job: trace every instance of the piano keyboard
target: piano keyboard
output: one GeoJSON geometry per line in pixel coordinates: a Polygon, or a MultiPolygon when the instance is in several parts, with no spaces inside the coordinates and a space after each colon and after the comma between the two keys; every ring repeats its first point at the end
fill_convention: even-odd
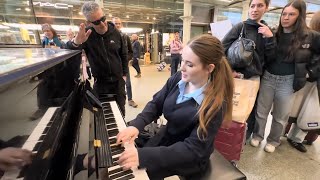
{"type": "MultiPolygon", "coordinates": [[[[44,138],[52,123],[52,121],[50,121],[52,118],[58,107],[50,107],[46,112],[35,128],[22,147],[22,149],[26,149],[32,151],[32,153],[36,154],[44,138]]],[[[23,178],[22,174],[24,174],[23,170],[24,172],[24,168],[22,169],[14,170],[10,171],[6,171],[4,175],[1,179],[2,180],[24,179],[23,178]]]]}
{"type": "Polygon", "coordinates": [[[144,180],[148,180],[149,178],[145,170],[134,168],[136,169],[128,170],[124,171],[117,163],[117,161],[120,155],[125,149],[126,148],[130,148],[134,146],[134,144],[128,144],[124,147],[121,146],[116,144],[116,136],[118,132],[126,128],[127,126],[125,122],[117,104],[115,101],[110,101],[108,102],[102,102],[102,108],[104,116],[106,122],[106,126],[109,137],[109,139],[111,150],[113,162],[113,166],[109,167],[108,170],[109,174],[109,178],[113,180],[124,180],[129,179],[144,180]]]}

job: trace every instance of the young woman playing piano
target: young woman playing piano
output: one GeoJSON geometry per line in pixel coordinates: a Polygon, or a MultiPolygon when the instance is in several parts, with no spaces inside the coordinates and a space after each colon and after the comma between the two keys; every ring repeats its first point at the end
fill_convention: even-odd
{"type": "Polygon", "coordinates": [[[133,143],[135,139],[143,129],[147,125],[156,120],[163,114],[168,122],[165,128],[148,141],[143,148],[127,148],[120,157],[118,163],[125,169],[136,167],[146,168],[148,175],[150,179],[161,179],[169,176],[176,175],[182,176],[186,178],[196,177],[207,168],[210,156],[213,151],[213,145],[214,139],[221,124],[226,125],[231,118],[232,109],[233,83],[232,72],[224,55],[224,51],[221,42],[216,38],[210,35],[202,35],[191,40],[183,50],[182,55],[181,72],[177,73],[169,79],[161,90],[155,94],[153,98],[146,106],[142,112],[134,120],[130,122],[130,126],[120,132],[117,136],[117,143],[133,143]]]}

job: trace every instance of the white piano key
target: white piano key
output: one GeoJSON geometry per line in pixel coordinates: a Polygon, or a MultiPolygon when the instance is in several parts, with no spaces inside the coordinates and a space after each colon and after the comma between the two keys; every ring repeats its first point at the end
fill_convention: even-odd
{"type": "Polygon", "coordinates": [[[40,124],[42,125],[37,125],[37,126],[29,137],[26,141],[26,142],[31,141],[38,140],[41,136],[43,134],[44,130],[47,126],[46,124],[40,124]]]}
{"type": "Polygon", "coordinates": [[[55,112],[58,107],[52,107],[48,108],[48,109],[42,118],[39,122],[38,125],[47,124],[48,124],[51,118],[55,112]]]}
{"type": "Polygon", "coordinates": [[[26,149],[32,151],[35,146],[39,141],[37,140],[33,140],[35,141],[29,141],[24,144],[22,148],[22,149],[26,149]]]}

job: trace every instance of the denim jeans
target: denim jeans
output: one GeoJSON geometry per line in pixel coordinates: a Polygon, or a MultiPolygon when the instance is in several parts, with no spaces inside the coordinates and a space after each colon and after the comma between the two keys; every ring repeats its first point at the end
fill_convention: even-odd
{"type": "Polygon", "coordinates": [[[171,76],[175,74],[177,72],[178,66],[181,61],[181,54],[171,54],[171,76]]]}
{"type": "Polygon", "coordinates": [[[141,72],[139,64],[139,59],[137,58],[133,58],[132,66],[134,67],[137,72],[137,74],[141,74],[141,72]]]}
{"type": "Polygon", "coordinates": [[[285,126],[286,125],[292,108],[292,104],[294,95],[293,85],[294,75],[287,75],[283,76],[270,74],[269,72],[265,71],[261,81],[260,90],[258,98],[257,105],[256,122],[253,134],[253,138],[261,141],[264,139],[265,129],[267,122],[268,115],[273,104],[273,108],[272,115],[273,117],[271,126],[270,133],[267,139],[267,143],[268,143],[276,147],[276,146],[280,145],[280,138],[283,133],[285,126]]]}
{"type": "Polygon", "coordinates": [[[131,81],[130,76],[130,72],[128,69],[128,72],[126,76],[126,91],[128,99],[128,101],[132,100],[132,92],[131,81]]]}

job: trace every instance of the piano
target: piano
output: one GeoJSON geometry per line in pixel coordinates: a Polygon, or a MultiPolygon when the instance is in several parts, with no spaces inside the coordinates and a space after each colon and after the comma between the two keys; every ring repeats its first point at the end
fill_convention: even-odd
{"type": "Polygon", "coordinates": [[[80,73],[81,51],[60,49],[40,48],[0,48],[0,119],[1,123],[0,132],[0,149],[8,147],[16,147],[30,150],[33,154],[32,163],[21,168],[8,171],[0,171],[0,180],[19,179],[35,180],[78,179],[137,179],[141,180],[149,179],[144,169],[136,169],[125,171],[115,162],[125,148],[115,144],[115,137],[119,131],[127,126],[115,101],[101,98],[100,107],[94,107],[91,100],[87,81],[81,82],[77,81],[80,73]],[[84,168],[79,170],[79,163],[78,158],[84,154],[94,157],[97,169],[95,174],[84,168]],[[38,109],[39,101],[44,96],[38,95],[44,83],[49,90],[49,95],[45,95],[46,109],[37,117],[33,116],[38,109]]]}

